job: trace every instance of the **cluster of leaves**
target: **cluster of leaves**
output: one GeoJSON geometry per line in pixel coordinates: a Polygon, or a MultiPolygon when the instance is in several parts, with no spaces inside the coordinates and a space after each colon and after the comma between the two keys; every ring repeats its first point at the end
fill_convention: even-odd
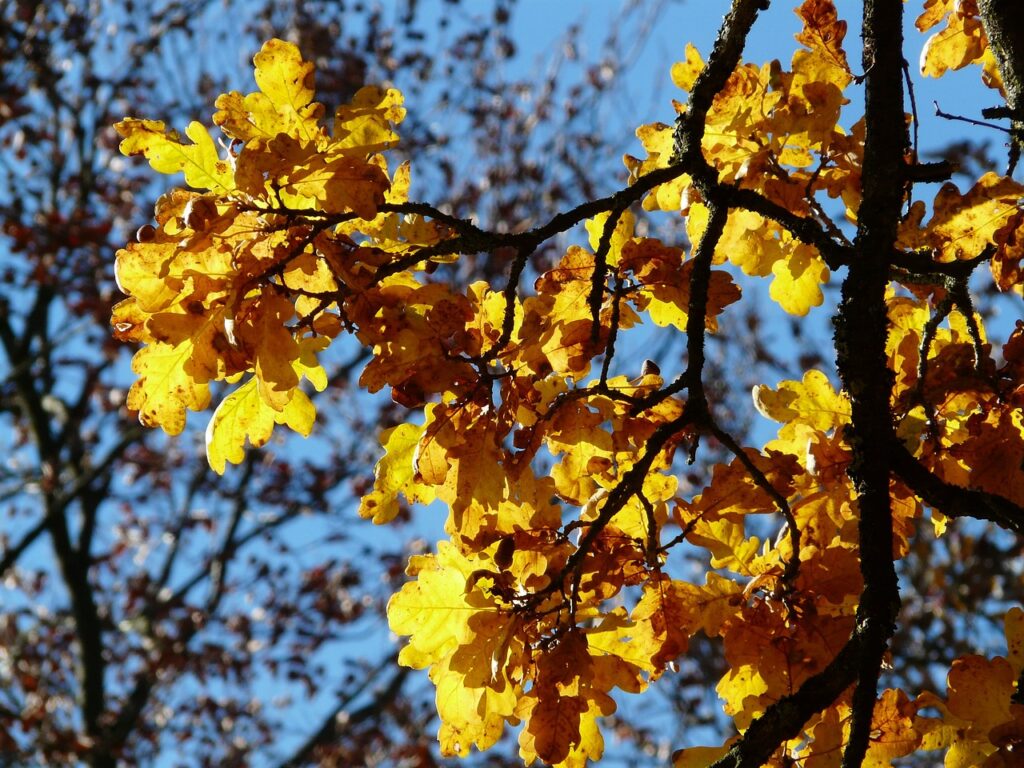
{"type": "MultiPolygon", "coordinates": [[[[185,756],[197,766],[240,763],[295,765],[331,759],[343,764],[438,760],[429,731],[436,720],[429,683],[393,666],[394,652],[386,643],[347,643],[348,636],[385,636],[384,602],[401,582],[406,552],[423,550],[414,530],[397,527],[386,535],[365,536],[351,520],[375,459],[378,426],[393,422],[397,407],[353,398],[351,371],[368,359],[357,343],[335,344],[317,432],[307,450],[279,456],[269,470],[264,452],[251,449],[234,475],[224,480],[192,457],[203,431],[192,424],[175,440],[128,419],[124,401],[132,378],[127,345],[110,338],[110,310],[119,299],[111,256],[152,209],[159,190],[148,170],[123,161],[112,125],[129,110],[181,126],[240,77],[252,52],[271,32],[295,40],[317,65],[318,95],[332,104],[351,99],[364,81],[400,76],[407,97],[434,89],[441,66],[452,93],[443,125],[422,108],[402,125],[402,153],[431,145],[430,162],[416,178],[430,184],[471,164],[461,147],[474,141],[472,168],[501,193],[498,203],[509,221],[529,221],[543,205],[526,179],[553,192],[546,202],[581,196],[586,174],[532,161],[539,147],[545,123],[561,118],[561,96],[572,87],[584,105],[560,135],[560,150],[577,157],[591,174],[618,164],[612,152],[594,160],[602,137],[590,135],[589,118],[605,98],[587,83],[591,52],[533,79],[514,57],[509,68],[479,69],[477,59],[505,48],[519,13],[514,0],[469,4],[438,0],[391,14],[367,3],[164,0],[156,3],[14,0],[0,5],[0,429],[5,457],[0,483],[0,762],[25,766],[145,764],[185,756]],[[432,22],[442,1],[450,22],[441,31],[432,22]],[[497,125],[523,139],[515,144],[490,130],[497,125]]],[[[450,189],[446,202],[461,212],[480,204],[476,181],[450,189]]],[[[655,4],[624,8],[625,29],[655,4]]],[[[616,69],[623,58],[617,48],[600,51],[616,69]]],[[[489,266],[482,261],[459,267],[470,274],[489,266]]]]}
{"type": "Polygon", "coordinates": [[[323,391],[327,375],[314,359],[322,336],[333,337],[342,329],[337,316],[325,312],[339,288],[335,270],[359,270],[359,263],[343,263],[354,245],[349,237],[326,231],[336,218],[374,218],[390,184],[376,153],[397,140],[388,123],[404,117],[397,92],[361,89],[352,104],[336,113],[333,137],[320,128],[321,105],[312,102],[312,65],[301,61],[294,45],[273,41],[256,58],[256,77],[262,91],[245,97],[233,92],[218,99],[217,124],[242,150],[223,161],[207,129],[194,121],[185,134],[195,143],[185,144],[160,121],[126,120],[117,125],[125,154],[144,154],[156,170],[168,173],[183,171],[190,187],[210,190],[204,195],[179,191],[163,197],[157,206],[156,225],[141,228],[136,242],[118,254],[117,277],[121,289],[133,296],[115,307],[112,321],[120,339],[146,343],[132,363],[140,377],[129,393],[128,404],[147,425],[159,425],[171,435],[184,429],[186,409],[201,410],[209,404],[209,382],[250,376],[218,407],[207,434],[211,465],[222,472],[225,459],[240,462],[245,438],[257,447],[265,443],[276,421],[308,436],[316,411],[298,385],[303,377],[323,391]],[[277,213],[311,208],[324,214],[323,225],[298,229],[274,220],[277,213]],[[286,325],[296,316],[318,336],[300,343],[286,325]],[[308,245],[336,254],[333,268],[311,254],[297,258],[308,245]],[[298,298],[295,304],[274,287],[273,277],[298,298]]]}
{"type": "MultiPolygon", "coordinates": [[[[120,299],[110,255],[128,237],[128,226],[153,210],[153,185],[147,174],[126,170],[111,125],[131,104],[166,116],[188,114],[196,108],[181,101],[228,72],[203,55],[171,68],[170,50],[197,45],[197,34],[229,44],[257,3],[234,9],[229,29],[215,23],[225,4],[200,1],[43,3],[19,0],[0,7],[0,379],[0,424],[5,460],[0,476],[0,762],[19,766],[143,764],[184,748],[196,755],[195,765],[217,765],[278,743],[293,716],[289,699],[302,690],[322,690],[324,707],[303,707],[303,730],[315,734],[310,717],[331,718],[327,709],[342,705],[356,718],[342,736],[327,733],[335,749],[367,754],[422,746],[425,717],[413,696],[397,704],[395,692],[408,677],[386,664],[390,649],[338,662],[332,642],[341,627],[379,628],[388,586],[352,568],[347,555],[321,547],[294,551],[295,528],[316,509],[323,539],[344,542],[328,511],[358,472],[361,450],[336,440],[323,455],[332,457],[328,470],[300,458],[254,475],[261,455],[251,451],[241,472],[226,484],[161,436],[125,418],[125,391],[130,381],[124,345],[110,338],[110,307],[120,299]],[[412,725],[409,740],[399,727],[381,737],[398,708],[424,719],[412,725]],[[381,700],[363,676],[378,667],[381,700]],[[318,667],[326,646],[333,652],[331,674],[318,667]]],[[[385,541],[358,552],[364,563],[384,558],[384,567],[401,557],[401,546],[385,541]]],[[[303,747],[294,737],[280,746],[282,761],[303,747]]]]}
{"type": "MultiPolygon", "coordinates": [[[[313,93],[312,67],[291,44],[272,39],[255,58],[258,93],[221,95],[213,120],[230,141],[223,154],[200,123],[187,128],[188,144],[161,123],[129,119],[118,124],[123,153],[143,155],[161,173],[183,172],[191,191],[173,190],[157,203],[156,220],[116,257],[119,284],[130,295],[112,315],[118,337],[141,343],[128,402],[145,424],[180,433],[188,411],[207,408],[214,380],[234,386],[217,407],[207,429],[207,458],[218,472],[268,440],[275,423],[308,434],[316,414],[300,380],[322,389],[326,377],[316,356],[347,332],[371,352],[359,383],[423,414],[382,433],[383,455],[359,512],[379,524],[393,520],[404,503],[443,503],[449,539],[409,562],[409,581],[388,604],[391,629],[409,639],[398,661],[428,671],[437,689],[441,750],[449,756],[490,748],[513,723],[523,760],[578,767],[604,753],[600,720],[616,711],[615,691],[639,694],[672,669],[697,635],[720,639],[728,666],[716,689],[740,735],[721,746],[680,750],[675,765],[883,764],[918,751],[947,749],[946,765],[1002,764],[1023,743],[1016,681],[1021,673],[1021,612],[1007,613],[1008,659],[967,656],[952,662],[946,697],[877,686],[900,601],[894,562],[907,557],[927,509],[938,537],[953,517],[975,517],[1024,533],[1024,427],[1020,416],[1024,327],[1013,329],[996,360],[967,286],[976,266],[987,264],[999,289],[1019,294],[1024,185],[987,173],[964,193],[945,183],[930,204],[907,204],[915,181],[948,179],[948,169],[919,164],[904,119],[900,4],[866,4],[864,75],[853,72],[844,49],[846,27],[830,0],[806,0],[797,10],[802,26],[790,65],[741,63],[743,43],[765,2],[736,0],[707,61],[691,46],[671,76],[688,100],[676,104],[677,121],[638,128],[647,158],[626,157],[630,186],[517,233],[489,232],[408,197],[409,165],[390,169],[384,156],[405,113],[397,90],[367,87],[337,110],[329,132],[313,93]],[[782,426],[761,450],[743,446],[718,422],[705,389],[705,338],[741,296],[738,274],[771,278],[769,294],[787,314],[802,317],[825,299],[821,288],[846,269],[836,321],[838,389],[821,370],[753,392],[756,409],[782,426]],[[687,368],[672,382],[648,366],[637,380],[612,371],[617,343],[644,320],[686,337],[687,368]],[[462,255],[499,252],[509,260],[506,282],[455,286],[432,276],[462,255]],[[519,285],[540,245],[582,223],[588,235],[521,292],[519,285]],[[697,488],[681,485],[678,464],[705,440],[732,455],[697,488]],[[688,249],[636,234],[640,217],[684,216],[688,249]],[[866,114],[845,130],[839,122],[851,86],[865,87],[866,114]],[[683,578],[672,556],[697,550],[708,566],[702,580],[683,578]]],[[[991,60],[970,3],[928,2],[919,27],[948,23],[926,46],[926,74],[991,60]]],[[[986,66],[986,81],[1000,88],[997,68],[986,66]]]]}

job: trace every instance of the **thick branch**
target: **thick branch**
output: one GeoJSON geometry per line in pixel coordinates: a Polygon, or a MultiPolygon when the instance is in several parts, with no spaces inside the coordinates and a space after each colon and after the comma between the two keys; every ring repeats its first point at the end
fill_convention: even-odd
{"type": "MultiPolygon", "coordinates": [[[[377,271],[374,279],[378,282],[386,277],[411,268],[420,262],[434,257],[477,252],[490,252],[503,247],[513,248],[521,252],[533,252],[540,244],[596,215],[616,209],[624,210],[656,186],[673,180],[686,173],[686,169],[677,165],[655,170],[643,176],[632,185],[611,195],[583,203],[570,210],[556,215],[544,225],[526,232],[514,233],[498,233],[481,230],[465,222],[467,226],[460,229],[460,234],[383,265],[377,271]]],[[[407,203],[388,206],[397,212],[422,212],[423,204],[407,203]]]]}
{"type": "Polygon", "coordinates": [[[19,340],[9,321],[9,310],[6,301],[0,300],[0,340],[8,359],[10,365],[19,402],[30,425],[44,471],[55,472],[53,462],[56,458],[54,453],[55,443],[50,421],[42,404],[42,400],[36,389],[31,371],[31,364],[22,364],[31,360],[31,353],[28,347],[28,333],[24,338],[19,340]]]}
{"type": "Polygon", "coordinates": [[[687,365],[686,374],[688,394],[688,408],[694,409],[694,416],[703,422],[707,415],[707,403],[702,380],[705,358],[705,334],[711,270],[714,252],[723,234],[728,215],[728,209],[711,204],[709,208],[709,216],[705,231],[694,253],[690,284],[690,293],[687,311],[687,365]]]}
{"type": "Polygon", "coordinates": [[[1014,140],[1019,143],[1022,139],[1020,134],[1024,127],[1024,5],[1018,0],[978,0],[977,5],[985,31],[1005,89],[1008,107],[1013,118],[1014,140]]]}
{"type": "Polygon", "coordinates": [[[93,587],[89,580],[89,553],[76,550],[72,544],[64,511],[50,507],[47,511],[47,525],[63,579],[70,593],[72,614],[75,622],[75,634],[80,648],[78,673],[82,689],[81,706],[85,729],[96,745],[89,762],[95,768],[114,768],[116,762],[111,754],[100,747],[104,741],[101,721],[106,703],[106,688],[105,684],[106,662],[103,656],[103,629],[96,603],[93,587]]]}
{"type": "Polygon", "coordinates": [[[852,452],[849,473],[858,495],[860,560],[864,585],[857,617],[861,642],[857,659],[858,681],[853,695],[851,731],[843,757],[844,768],[860,766],[866,754],[882,659],[894,628],[899,606],[898,584],[892,556],[893,526],[889,489],[890,465],[882,447],[889,443],[893,431],[889,411],[892,383],[886,352],[888,328],[885,294],[903,198],[903,188],[892,180],[901,178],[908,141],[904,119],[902,64],[902,3],[891,0],[867,0],[863,11],[863,65],[865,72],[865,154],[863,172],[864,185],[853,258],[843,286],[835,333],[838,371],[851,400],[851,421],[846,433],[852,452]]]}
{"type": "Polygon", "coordinates": [[[1005,498],[988,492],[956,486],[942,480],[918,461],[898,440],[893,439],[886,451],[893,469],[898,477],[918,496],[930,506],[951,518],[973,518],[989,521],[1024,537],[1024,508],[1005,498]]]}

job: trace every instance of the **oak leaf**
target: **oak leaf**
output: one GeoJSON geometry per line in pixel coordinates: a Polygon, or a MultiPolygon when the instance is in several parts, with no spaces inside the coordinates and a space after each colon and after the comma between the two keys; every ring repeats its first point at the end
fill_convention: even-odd
{"type": "Polygon", "coordinates": [[[821,305],[823,301],[822,285],[828,282],[830,275],[829,270],[814,248],[801,243],[794,247],[788,257],[775,261],[772,266],[774,277],[769,290],[771,298],[777,302],[786,312],[798,316],[805,316],[812,307],[821,305]]]}
{"type": "Polygon", "coordinates": [[[123,139],[120,145],[121,152],[126,155],[144,155],[156,172],[168,174],[183,172],[187,184],[196,190],[208,190],[227,193],[235,188],[233,167],[229,161],[220,158],[213,140],[206,128],[196,121],[190,122],[185,135],[195,143],[183,145],[177,133],[168,130],[162,121],[143,120],[127,118],[114,126],[123,139]]]}
{"type": "Polygon", "coordinates": [[[161,313],[150,318],[149,329],[154,340],[135,354],[131,368],[139,377],[128,392],[127,407],[138,412],[140,421],[147,426],[160,426],[167,434],[176,435],[184,429],[187,410],[202,411],[210,402],[209,382],[223,374],[223,361],[217,350],[227,347],[222,332],[223,313],[219,310],[209,314],[183,313],[161,313]]]}
{"type": "Polygon", "coordinates": [[[305,437],[311,433],[316,413],[312,401],[300,390],[295,390],[286,404],[279,410],[269,406],[258,390],[258,381],[254,376],[221,401],[209,422],[206,433],[206,446],[208,461],[216,473],[223,474],[226,462],[237,464],[243,460],[246,440],[254,448],[262,447],[269,440],[275,424],[285,424],[298,433],[305,437]]]}
{"type": "Polygon", "coordinates": [[[920,70],[925,76],[940,77],[948,70],[958,70],[981,59],[987,47],[987,42],[982,24],[977,15],[977,10],[973,2],[961,2],[957,0],[926,0],[925,10],[918,18],[916,24],[920,30],[925,31],[935,26],[945,17],[947,21],[946,27],[930,36],[923,47],[920,58],[920,70]]]}
{"type": "Polygon", "coordinates": [[[850,404],[844,396],[835,392],[827,377],[821,371],[811,370],[805,373],[801,382],[785,381],[775,391],[764,385],[755,386],[753,393],[754,404],[759,412],[764,416],[787,425],[802,423],[821,431],[836,429],[846,422],[850,414],[850,404]]]}
{"type": "Polygon", "coordinates": [[[423,427],[412,424],[402,424],[384,431],[379,438],[385,453],[376,464],[373,491],[365,495],[360,499],[359,513],[361,517],[371,519],[376,524],[383,524],[392,521],[399,512],[399,492],[410,502],[430,503],[435,495],[433,488],[416,481],[415,453],[423,433],[423,427]]]}
{"type": "Polygon", "coordinates": [[[987,245],[997,243],[997,237],[1005,238],[1004,230],[1016,230],[1022,224],[1021,202],[1024,197],[1024,186],[1009,178],[990,172],[982,176],[966,194],[962,195],[953,183],[946,183],[940,189],[933,202],[933,216],[926,225],[927,241],[941,262],[977,257],[987,245]]]}
{"type": "Polygon", "coordinates": [[[314,65],[303,60],[296,45],[276,39],[267,41],[253,59],[255,79],[260,91],[244,96],[237,92],[221,95],[215,103],[219,110],[214,116],[214,121],[229,137],[246,142],[269,140],[280,134],[293,134],[305,141],[319,142],[324,138],[318,122],[323,112],[323,106],[314,102],[314,65]]]}

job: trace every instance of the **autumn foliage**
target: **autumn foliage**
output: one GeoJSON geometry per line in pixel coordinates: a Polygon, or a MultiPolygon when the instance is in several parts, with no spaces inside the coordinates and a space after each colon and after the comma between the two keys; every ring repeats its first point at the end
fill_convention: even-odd
{"type": "MultiPolygon", "coordinates": [[[[117,278],[126,295],[111,319],[118,339],[139,344],[128,403],[144,424],[178,434],[190,412],[209,408],[212,383],[224,383],[206,432],[207,459],[218,473],[267,441],[278,424],[308,436],[317,416],[309,391],[328,384],[319,356],[345,333],[373,352],[358,381],[370,393],[388,389],[410,418],[381,434],[382,455],[359,514],[385,525],[407,504],[442,504],[448,540],[408,563],[409,581],[388,604],[391,630],[407,639],[399,663],[427,671],[436,688],[442,754],[487,750],[514,724],[523,761],[580,767],[603,756],[602,719],[616,711],[615,692],[642,693],[670,671],[697,635],[720,639],[728,668],[715,689],[738,734],[721,744],[678,751],[675,765],[884,765],[912,753],[945,750],[946,766],[1010,765],[1024,745],[1024,611],[1006,612],[1007,656],[951,658],[946,696],[878,686],[882,666],[902,663],[889,650],[901,601],[893,562],[906,556],[915,537],[942,537],[954,518],[979,518],[1024,533],[1023,327],[992,341],[972,302],[970,277],[988,270],[999,291],[1020,294],[1024,187],[1007,175],[985,174],[963,191],[949,181],[923,199],[914,184],[949,179],[950,168],[918,162],[905,100],[901,2],[865,3],[863,67],[855,68],[846,54],[846,26],[830,0],[807,0],[796,10],[803,26],[789,64],[742,62],[743,43],[765,1],[736,0],[711,52],[688,46],[670,74],[678,92],[675,122],[637,128],[646,157],[625,157],[629,184],[520,233],[490,232],[409,197],[410,165],[388,166],[405,111],[399,91],[367,85],[331,115],[315,100],[313,66],[289,43],[271,39],[255,57],[256,92],[220,95],[212,120],[226,139],[225,151],[198,121],[180,136],[159,122],[129,118],[118,124],[122,151],[186,181],[158,202],[155,222],[117,254],[117,278]],[[843,296],[835,312],[836,371],[808,370],[800,380],[763,383],[752,392],[755,409],[778,424],[777,436],[759,449],[741,445],[723,426],[705,388],[705,345],[750,278],[765,278],[781,312],[801,318],[824,302],[823,285],[840,284],[843,296]],[[671,382],[650,366],[638,377],[616,370],[616,350],[640,324],[686,337],[686,368],[671,382]],[[504,255],[508,274],[495,283],[454,284],[445,266],[481,250],[504,255]],[[679,465],[712,445],[730,456],[696,486],[682,478],[679,465]],[[571,230],[577,239],[549,269],[531,260],[540,245],[571,230]],[[679,222],[672,242],[639,235],[644,219],[679,222]],[[699,552],[707,570],[699,580],[675,566],[675,552],[699,552]],[[855,88],[864,93],[865,115],[850,120],[847,105],[855,88]]],[[[979,63],[986,86],[1014,101],[987,40],[980,3],[928,0],[916,25],[929,34],[921,61],[926,76],[979,63]]]]}

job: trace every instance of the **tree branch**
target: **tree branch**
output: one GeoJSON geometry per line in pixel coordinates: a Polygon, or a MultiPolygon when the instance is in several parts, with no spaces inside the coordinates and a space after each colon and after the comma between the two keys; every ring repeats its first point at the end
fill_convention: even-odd
{"type": "Polygon", "coordinates": [[[1020,536],[1024,536],[1024,508],[1005,498],[985,491],[965,488],[943,481],[916,459],[899,440],[893,438],[885,451],[895,473],[912,491],[929,505],[951,518],[973,518],[992,522],[1020,536]]]}
{"type": "Polygon", "coordinates": [[[45,517],[34,526],[30,530],[26,532],[19,542],[12,547],[4,551],[3,557],[0,561],[0,578],[4,575],[8,569],[12,567],[18,560],[24,552],[47,528],[48,522],[45,517]]]}
{"type": "Polygon", "coordinates": [[[1024,138],[1024,6],[1017,0],[978,0],[977,7],[988,39],[989,47],[995,59],[1004,86],[1007,102],[1012,118],[1011,140],[1012,144],[1008,174],[1012,172],[1024,138]]]}
{"type": "Polygon", "coordinates": [[[904,116],[902,65],[902,3],[885,0],[869,0],[864,4],[862,65],[865,72],[865,120],[866,128],[862,202],[858,212],[858,228],[854,243],[855,254],[842,288],[842,299],[835,323],[836,366],[851,401],[851,419],[845,434],[853,452],[848,471],[857,493],[860,564],[864,584],[857,615],[858,636],[862,638],[856,659],[857,682],[852,701],[852,723],[842,762],[843,768],[858,768],[867,751],[882,659],[894,630],[900,599],[893,557],[893,523],[889,488],[890,464],[881,446],[887,445],[893,435],[889,406],[893,381],[886,352],[888,321],[885,296],[890,266],[888,256],[894,249],[904,195],[903,186],[893,181],[901,178],[909,142],[904,116]]]}
{"type": "Polygon", "coordinates": [[[856,679],[865,641],[863,628],[859,626],[830,664],[820,673],[806,680],[795,693],[780,699],[754,720],[727,754],[712,764],[709,768],[761,768],[781,744],[797,736],[809,718],[832,704],[856,679]]]}
{"type": "Polygon", "coordinates": [[[373,700],[360,708],[346,713],[346,709],[376,678],[385,669],[395,664],[398,654],[391,654],[366,675],[364,683],[342,697],[334,709],[324,719],[321,725],[296,751],[291,757],[280,763],[278,768],[299,768],[312,762],[315,758],[316,750],[337,741],[346,731],[368,720],[379,720],[388,704],[397,697],[411,669],[403,667],[396,669],[387,685],[375,695],[373,700]]]}

